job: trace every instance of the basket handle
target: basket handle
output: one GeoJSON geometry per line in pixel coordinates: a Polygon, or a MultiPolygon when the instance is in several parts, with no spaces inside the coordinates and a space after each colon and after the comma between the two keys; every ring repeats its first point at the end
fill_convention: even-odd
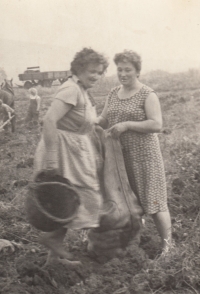
{"type": "Polygon", "coordinates": [[[59,173],[52,175],[47,174],[45,171],[46,170],[43,170],[39,172],[35,175],[34,182],[58,182],[66,184],[72,187],[74,187],[74,186],[71,182],[71,181],[66,178],[64,178],[60,175],[59,174],[59,173]]]}

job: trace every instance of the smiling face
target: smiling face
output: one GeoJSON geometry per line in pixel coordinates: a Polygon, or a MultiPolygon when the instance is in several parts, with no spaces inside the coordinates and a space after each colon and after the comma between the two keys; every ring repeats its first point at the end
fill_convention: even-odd
{"type": "Polygon", "coordinates": [[[85,89],[87,89],[93,87],[94,85],[99,79],[103,73],[104,69],[102,64],[98,64],[100,65],[90,63],[84,70],[84,71],[78,74],[77,75],[80,80],[80,81],[85,89]]]}
{"type": "Polygon", "coordinates": [[[125,61],[117,63],[117,71],[119,80],[122,85],[127,86],[131,86],[135,81],[138,77],[138,72],[131,62],[129,62],[125,60],[125,61]]]}

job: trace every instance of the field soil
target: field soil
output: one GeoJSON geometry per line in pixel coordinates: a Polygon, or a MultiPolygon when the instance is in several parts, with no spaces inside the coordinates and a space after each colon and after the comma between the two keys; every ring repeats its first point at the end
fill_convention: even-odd
{"type": "MultiPolygon", "coordinates": [[[[123,255],[108,261],[100,261],[90,257],[87,251],[87,231],[69,231],[65,240],[65,248],[73,254],[75,260],[82,261],[82,266],[70,268],[60,264],[55,264],[43,268],[47,257],[47,250],[37,242],[40,233],[27,222],[24,204],[27,193],[27,185],[32,182],[33,161],[35,150],[41,136],[41,125],[24,124],[24,120],[28,107],[27,91],[15,88],[17,121],[16,132],[8,134],[0,132],[0,261],[0,293],[5,294],[92,294],[143,294],[152,293],[179,294],[200,293],[200,151],[200,137],[199,133],[200,123],[200,92],[197,90],[181,92],[159,92],[164,122],[163,132],[159,134],[166,172],[169,208],[171,212],[174,247],[168,255],[160,257],[161,242],[151,218],[146,216],[144,225],[141,232],[140,244],[133,245],[125,251],[123,255]]],[[[39,88],[39,94],[42,98],[42,109],[40,115],[41,121],[53,98],[55,89],[39,88]]],[[[95,94],[98,114],[102,110],[106,97],[95,94]]]]}

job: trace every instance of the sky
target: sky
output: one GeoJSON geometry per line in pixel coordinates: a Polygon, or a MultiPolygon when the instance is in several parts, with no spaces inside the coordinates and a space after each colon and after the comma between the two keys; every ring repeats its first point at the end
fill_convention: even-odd
{"type": "Polygon", "coordinates": [[[15,75],[29,66],[39,65],[42,71],[49,70],[62,70],[69,69],[70,63],[76,52],[85,47],[90,47],[105,54],[109,59],[110,64],[107,75],[115,74],[115,67],[113,63],[114,54],[127,49],[134,50],[142,56],[144,72],[159,69],[174,72],[184,71],[190,68],[200,68],[200,0],[194,0],[33,0],[0,0],[0,67],[4,67],[8,75],[15,75]]]}

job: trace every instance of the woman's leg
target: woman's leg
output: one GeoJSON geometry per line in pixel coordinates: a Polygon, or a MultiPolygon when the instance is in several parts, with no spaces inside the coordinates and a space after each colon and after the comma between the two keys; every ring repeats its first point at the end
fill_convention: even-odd
{"type": "Polygon", "coordinates": [[[163,250],[167,250],[167,248],[171,246],[171,220],[169,211],[168,210],[166,211],[162,211],[152,215],[153,219],[159,234],[160,234],[162,241],[162,246],[163,250]]]}
{"type": "Polygon", "coordinates": [[[67,230],[66,228],[62,228],[60,229],[49,233],[45,233],[40,237],[39,242],[45,246],[50,250],[48,255],[47,260],[44,266],[45,267],[52,263],[58,262],[69,267],[80,266],[82,262],[78,261],[71,261],[68,259],[72,259],[73,255],[68,252],[65,251],[63,247],[63,243],[67,230]]]}
{"type": "Polygon", "coordinates": [[[70,253],[66,252],[63,247],[63,243],[67,229],[63,228],[60,229],[49,233],[45,233],[40,237],[39,242],[52,251],[52,255],[56,255],[57,257],[70,259],[72,257],[70,253]]]}

